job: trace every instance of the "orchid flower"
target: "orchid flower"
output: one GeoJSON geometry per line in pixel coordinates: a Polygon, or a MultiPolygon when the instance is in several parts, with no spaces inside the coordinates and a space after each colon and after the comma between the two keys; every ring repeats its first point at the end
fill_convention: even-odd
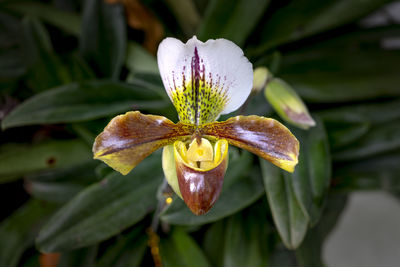
{"type": "Polygon", "coordinates": [[[232,42],[225,39],[209,40],[203,43],[194,36],[185,44],[174,38],[167,38],[160,43],[157,54],[159,70],[167,93],[178,113],[179,123],[174,123],[165,117],[153,115],[145,115],[136,110],[114,117],[96,139],[93,148],[94,158],[102,160],[111,167],[125,175],[144,159],[156,150],[163,147],[163,169],[167,180],[173,189],[185,202],[195,215],[205,214],[215,203],[220,193],[224,177],[228,164],[228,146],[232,145],[245,149],[269,161],[287,171],[293,172],[298,160],[299,144],[297,140],[287,128],[274,119],[257,116],[236,116],[222,122],[216,121],[220,115],[230,113],[238,109],[245,101],[252,90],[253,76],[252,65],[244,55],[242,50],[232,42]]]}

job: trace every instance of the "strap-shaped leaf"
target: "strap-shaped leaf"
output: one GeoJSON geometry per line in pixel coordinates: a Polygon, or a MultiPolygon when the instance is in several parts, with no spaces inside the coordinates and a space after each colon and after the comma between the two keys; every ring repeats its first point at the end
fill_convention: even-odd
{"type": "Polygon", "coordinates": [[[83,82],[66,84],[52,89],[36,95],[25,101],[18,106],[4,118],[1,125],[3,129],[20,126],[39,124],[66,123],[77,122],[100,118],[121,113],[133,108],[151,111],[161,109],[170,104],[163,100],[161,96],[162,87],[152,84],[152,76],[147,77],[138,78],[130,81],[130,84],[105,80],[95,80],[83,82]]]}
{"type": "Polygon", "coordinates": [[[319,219],[325,202],[326,193],[330,183],[331,175],[331,163],[329,147],[323,123],[316,117],[315,117],[317,125],[308,130],[308,131],[293,129],[293,131],[300,140],[301,148],[301,153],[299,159],[299,164],[296,168],[295,172],[291,174],[285,174],[292,185],[294,193],[295,194],[299,204],[310,221],[310,225],[315,225],[319,219]]]}
{"type": "Polygon", "coordinates": [[[198,30],[197,34],[200,39],[221,38],[226,38],[241,46],[244,44],[247,38],[260,20],[264,12],[270,3],[272,1],[266,0],[222,0],[211,0],[208,5],[201,24],[198,30]]]}
{"type": "Polygon", "coordinates": [[[189,125],[179,123],[175,124],[166,118],[161,116],[149,115],[144,115],[136,111],[117,116],[111,120],[102,133],[96,139],[93,148],[94,158],[102,160],[111,167],[125,175],[133,169],[136,165],[153,152],[159,148],[172,143],[180,138],[191,135],[193,131],[193,127],[189,125]]]}
{"type": "Polygon", "coordinates": [[[214,136],[220,139],[227,139],[229,143],[236,146],[247,150],[271,162],[281,168],[290,172],[294,172],[294,168],[298,161],[299,147],[299,142],[295,137],[284,125],[273,119],[252,115],[254,116],[239,116],[231,118],[224,122],[218,122],[204,125],[201,131],[204,135],[214,136]]]}
{"type": "Polygon", "coordinates": [[[306,234],[309,221],[308,217],[303,211],[293,190],[292,185],[288,177],[281,171],[264,160],[260,160],[264,181],[265,189],[273,218],[279,234],[283,242],[288,249],[295,249],[300,245],[306,234]]]}
{"type": "Polygon", "coordinates": [[[88,187],[77,195],[58,211],[53,216],[41,230],[36,241],[37,247],[43,252],[65,251],[90,246],[109,238],[119,233],[123,230],[139,222],[145,215],[153,210],[157,204],[156,195],[157,189],[162,180],[162,173],[160,155],[155,153],[141,164],[132,172],[127,176],[122,176],[118,173],[114,172],[107,176],[101,181],[88,187]]]}
{"type": "Polygon", "coordinates": [[[258,267],[263,266],[269,260],[270,256],[268,252],[272,250],[268,239],[271,232],[271,227],[267,220],[266,209],[266,201],[260,202],[261,201],[242,212],[229,217],[224,224],[225,233],[224,240],[224,246],[220,248],[217,248],[218,251],[223,250],[223,267],[240,267],[244,266],[249,267],[258,267]]]}
{"type": "Polygon", "coordinates": [[[104,1],[89,0],[84,2],[83,8],[82,25],[82,33],[80,37],[80,51],[82,55],[88,62],[93,63],[102,75],[116,79],[118,78],[125,58],[126,42],[126,25],[123,14],[123,8],[121,5],[109,4],[104,1]]]}
{"type": "Polygon", "coordinates": [[[37,200],[33,200],[31,199],[0,224],[0,239],[2,243],[0,247],[0,266],[5,266],[12,267],[17,266],[20,259],[26,249],[33,245],[34,239],[43,223],[47,218],[47,216],[53,212],[56,207],[48,203],[43,203],[37,200]]]}
{"type": "Polygon", "coordinates": [[[210,265],[208,261],[203,252],[196,242],[191,236],[180,229],[174,229],[170,237],[166,239],[162,238],[160,241],[160,252],[162,260],[163,266],[168,267],[173,267],[177,266],[186,267],[209,267],[210,265]]]}

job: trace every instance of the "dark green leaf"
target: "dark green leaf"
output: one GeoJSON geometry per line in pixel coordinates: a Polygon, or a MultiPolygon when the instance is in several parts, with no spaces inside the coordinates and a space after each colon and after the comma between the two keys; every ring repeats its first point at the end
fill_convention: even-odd
{"type": "Polygon", "coordinates": [[[350,144],[359,139],[363,136],[369,131],[370,127],[370,123],[327,123],[327,131],[329,139],[329,142],[333,150],[342,148],[345,146],[350,144]]]}
{"type": "Polygon", "coordinates": [[[210,266],[204,254],[193,239],[187,234],[182,230],[178,229],[174,229],[172,233],[168,239],[160,239],[160,252],[162,259],[164,267],[205,267],[210,266]]]}
{"type": "Polygon", "coordinates": [[[96,257],[97,251],[98,250],[97,246],[91,246],[93,247],[89,247],[62,253],[58,264],[57,267],[72,267],[70,266],[79,267],[90,267],[94,266],[94,262],[96,257]]]}
{"type": "MultiPolygon", "coordinates": [[[[238,213],[229,218],[226,225],[224,252],[224,267],[239,267],[243,266],[252,267],[258,267],[265,266],[265,263],[269,261],[269,254],[271,249],[268,245],[268,235],[270,230],[265,211],[266,210],[263,205],[258,205],[240,213],[238,213]]],[[[222,251],[222,247],[217,250],[222,251]]]]}
{"type": "Polygon", "coordinates": [[[26,249],[34,244],[34,240],[43,222],[50,213],[54,211],[55,207],[51,205],[35,200],[31,200],[15,212],[0,224],[0,239],[2,244],[0,247],[0,266],[12,267],[17,265],[23,253],[26,249]]]}
{"type": "Polygon", "coordinates": [[[90,161],[80,165],[65,169],[57,170],[51,170],[34,175],[29,175],[25,181],[25,187],[28,192],[36,198],[47,201],[57,203],[65,203],[80,191],[84,189],[87,185],[98,180],[95,173],[95,168],[100,164],[96,161],[90,161]]]}
{"type": "Polygon", "coordinates": [[[21,37],[21,26],[19,22],[16,18],[0,12],[0,78],[12,78],[21,76],[25,71],[25,64],[19,41],[21,37]]]}
{"type": "Polygon", "coordinates": [[[356,190],[386,190],[392,192],[400,192],[400,180],[397,178],[400,171],[400,151],[395,151],[395,152],[373,157],[349,164],[343,166],[335,171],[333,183],[333,190],[342,191],[346,192],[356,190]]]}
{"type": "Polygon", "coordinates": [[[214,207],[206,214],[201,216],[197,216],[190,212],[190,211],[182,200],[178,198],[174,200],[172,204],[162,213],[161,218],[162,220],[171,224],[186,225],[198,225],[216,221],[232,214],[248,206],[259,198],[263,193],[262,183],[258,169],[249,170],[251,165],[252,157],[248,152],[242,152],[241,157],[235,160],[231,157],[230,160],[221,194],[214,207]]]}
{"type": "Polygon", "coordinates": [[[38,171],[62,168],[73,166],[92,159],[92,154],[89,147],[83,142],[79,140],[63,140],[57,141],[53,140],[47,142],[35,144],[14,144],[10,143],[0,146],[0,182],[2,182],[4,176],[6,182],[8,176],[13,176],[16,178],[22,175],[38,171]]]}
{"type": "Polygon", "coordinates": [[[290,249],[295,249],[300,245],[307,231],[309,220],[307,216],[303,211],[297,199],[292,187],[292,183],[289,176],[283,174],[283,172],[279,168],[260,158],[260,162],[262,169],[265,189],[270,207],[273,218],[279,234],[286,247],[290,249]]]}
{"type": "Polygon", "coordinates": [[[154,154],[142,162],[126,177],[114,172],[98,183],[96,183],[84,190],[77,195],[54,215],[41,231],[37,240],[37,244],[40,250],[45,252],[58,251],[63,251],[91,245],[115,235],[124,229],[138,222],[150,211],[157,205],[156,192],[162,176],[160,154],[154,154]]]}
{"type": "Polygon", "coordinates": [[[23,35],[21,43],[24,53],[24,59],[28,68],[28,79],[27,83],[37,92],[43,91],[55,86],[70,82],[71,78],[67,69],[62,63],[59,57],[54,54],[50,38],[46,30],[38,19],[27,17],[22,22],[22,29],[23,35]]]}
{"type": "Polygon", "coordinates": [[[61,123],[82,121],[92,119],[113,115],[133,109],[159,109],[171,105],[160,96],[161,92],[156,90],[153,86],[140,80],[136,80],[135,83],[130,84],[108,81],[97,81],[74,83],[59,87],[36,95],[23,103],[16,108],[3,120],[2,125],[3,129],[12,127],[37,124],[61,123]]]}
{"type": "Polygon", "coordinates": [[[331,231],[336,224],[347,202],[347,195],[337,194],[339,195],[333,195],[328,198],[327,205],[325,210],[323,216],[318,224],[308,232],[304,241],[301,245],[296,251],[296,256],[299,267],[324,267],[322,259],[322,254],[323,242],[327,236],[331,231]]]}
{"type": "Polygon", "coordinates": [[[166,3],[168,4],[175,16],[177,21],[187,37],[191,38],[194,34],[198,26],[201,19],[200,14],[199,14],[195,4],[195,1],[191,0],[167,0],[166,3]]]}
{"type": "Polygon", "coordinates": [[[146,250],[147,246],[147,236],[144,234],[143,227],[135,227],[131,232],[126,235],[118,236],[116,242],[108,248],[106,252],[101,256],[95,267],[107,267],[111,266],[116,267],[138,267],[142,260],[146,250]]]}
{"type": "Polygon", "coordinates": [[[151,73],[155,74],[159,77],[159,72],[156,58],[141,46],[138,44],[133,42],[129,42],[128,45],[127,50],[126,63],[127,67],[131,73],[141,72],[144,73],[151,73]]]}
{"type": "Polygon", "coordinates": [[[83,60],[79,54],[75,53],[62,57],[63,63],[67,69],[70,77],[70,81],[76,81],[74,82],[81,81],[90,80],[95,78],[95,74],[94,74],[92,69],[87,65],[86,61],[83,60]]]}
{"type": "Polygon", "coordinates": [[[368,104],[354,105],[348,106],[327,110],[322,111],[317,114],[326,122],[336,122],[359,123],[366,123],[366,122],[374,124],[388,122],[396,119],[400,119],[400,100],[392,100],[383,102],[368,104]]]}
{"type": "MultiPolygon", "coordinates": [[[[334,34],[327,36],[321,40],[317,42],[312,44],[312,48],[316,50],[325,49],[330,49],[332,52],[337,51],[354,51],[355,47],[360,49],[364,49],[382,47],[383,41],[387,38],[392,38],[400,35],[400,25],[394,24],[389,25],[375,25],[372,27],[350,27],[345,30],[341,31],[340,34],[334,34]]],[[[300,52],[302,48],[298,48],[296,52],[300,52]]],[[[303,48],[306,50],[310,48],[309,46],[303,48]]]]}
{"type": "Polygon", "coordinates": [[[224,38],[228,39],[236,43],[237,45],[242,46],[262,16],[270,1],[268,0],[212,0],[208,5],[207,10],[202,23],[198,32],[198,36],[200,40],[205,41],[209,39],[224,38]]]}
{"type": "Polygon", "coordinates": [[[361,159],[376,154],[392,151],[396,149],[400,148],[400,120],[391,122],[390,124],[384,124],[374,127],[364,136],[349,146],[345,147],[341,150],[337,151],[333,154],[333,159],[336,161],[352,161],[361,159]]]}
{"type": "Polygon", "coordinates": [[[86,60],[94,66],[96,70],[100,72],[103,76],[110,77],[114,79],[118,79],[123,64],[125,59],[126,41],[126,26],[122,6],[118,4],[109,4],[104,1],[92,0],[87,0],[84,4],[82,24],[82,33],[80,43],[80,49],[81,53],[86,60]]]}
{"type": "Polygon", "coordinates": [[[342,51],[338,50],[324,49],[317,50],[310,47],[308,50],[286,55],[282,60],[281,72],[281,77],[293,86],[293,87],[305,100],[313,102],[340,102],[371,99],[382,97],[400,96],[400,90],[398,86],[400,82],[400,77],[396,71],[400,66],[400,50],[394,50],[390,51],[386,50],[342,51]]]}
{"type": "Polygon", "coordinates": [[[330,184],[331,174],[331,164],[329,146],[323,123],[316,117],[316,127],[311,127],[308,131],[292,129],[293,134],[299,139],[300,145],[300,149],[299,162],[292,174],[285,172],[285,176],[292,184],[293,189],[299,204],[304,212],[309,218],[311,226],[317,222],[321,214],[325,198],[325,195],[330,184]]]}
{"type": "Polygon", "coordinates": [[[223,267],[223,254],[221,253],[224,249],[225,241],[226,219],[223,219],[211,224],[209,228],[205,231],[203,243],[204,251],[205,254],[210,261],[211,265],[215,267],[223,267]]]}
{"type": "Polygon", "coordinates": [[[278,45],[298,40],[317,33],[338,27],[356,20],[372,12],[391,0],[371,0],[359,1],[337,0],[328,0],[323,2],[316,0],[295,0],[286,5],[274,12],[268,20],[266,20],[260,33],[262,46],[261,44],[255,52],[260,55],[267,50],[278,45]]]}
{"type": "Polygon", "coordinates": [[[67,32],[76,36],[80,34],[81,21],[79,16],[76,14],[60,10],[52,6],[35,1],[16,1],[13,0],[9,1],[2,1],[0,4],[0,9],[16,12],[22,15],[26,15],[39,18],[44,21],[57,27],[67,32]]]}

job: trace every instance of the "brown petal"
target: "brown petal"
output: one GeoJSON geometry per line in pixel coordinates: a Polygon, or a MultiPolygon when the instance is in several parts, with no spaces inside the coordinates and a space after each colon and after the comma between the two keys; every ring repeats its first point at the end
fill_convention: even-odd
{"type": "Polygon", "coordinates": [[[294,168],[298,161],[299,147],[299,143],[295,136],[283,125],[277,121],[273,119],[253,115],[251,116],[241,116],[233,117],[224,122],[217,122],[203,125],[201,132],[204,136],[211,136],[220,139],[227,139],[229,143],[236,146],[247,150],[271,162],[281,168],[290,172],[294,172],[294,168]]]}
{"type": "Polygon", "coordinates": [[[204,170],[197,168],[191,166],[184,161],[177,150],[176,143],[174,145],[174,149],[177,177],[181,194],[186,204],[195,215],[202,215],[208,212],[216,202],[220,194],[222,188],[224,176],[225,174],[228,162],[228,144],[226,140],[219,140],[224,144],[216,146],[221,149],[216,153],[215,158],[217,161],[212,168],[204,170]]]}
{"type": "Polygon", "coordinates": [[[190,136],[194,131],[193,126],[179,123],[175,124],[166,118],[161,116],[149,115],[144,115],[137,111],[132,111],[125,114],[117,116],[111,120],[104,130],[96,139],[93,148],[94,158],[102,160],[111,167],[125,175],[129,172],[142,160],[160,147],[170,144],[179,139],[186,136],[190,136]]]}

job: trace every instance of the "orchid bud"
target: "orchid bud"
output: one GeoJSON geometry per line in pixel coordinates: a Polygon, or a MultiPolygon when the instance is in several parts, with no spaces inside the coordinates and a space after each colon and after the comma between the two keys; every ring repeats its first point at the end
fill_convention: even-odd
{"type": "Polygon", "coordinates": [[[301,99],[295,91],[284,81],[278,78],[273,78],[268,84],[264,92],[267,99],[280,117],[289,123],[304,129],[308,129],[310,127],[315,126],[315,122],[310,115],[307,108],[301,99]]]}
{"type": "Polygon", "coordinates": [[[264,89],[266,85],[268,80],[272,78],[272,74],[269,72],[268,68],[264,67],[258,67],[254,70],[253,79],[253,87],[252,91],[255,93],[259,93],[262,89],[264,89]]]}

